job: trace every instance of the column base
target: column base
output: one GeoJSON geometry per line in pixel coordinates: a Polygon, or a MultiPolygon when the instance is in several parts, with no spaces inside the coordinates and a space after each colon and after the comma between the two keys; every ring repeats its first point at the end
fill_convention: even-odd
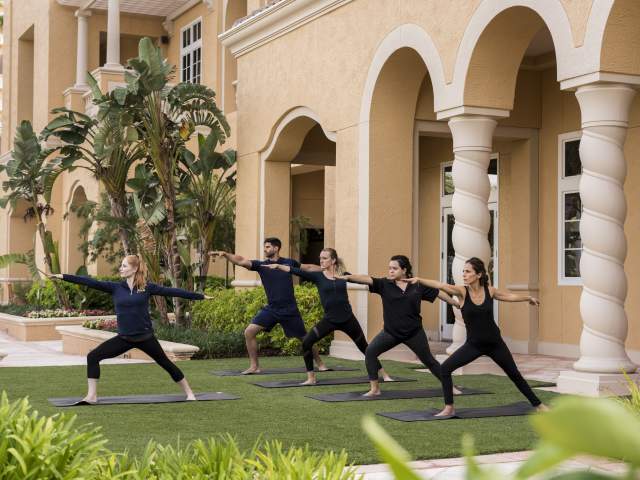
{"type": "MultiPolygon", "coordinates": [[[[574,394],[595,397],[602,397],[628,395],[629,390],[625,376],[620,374],[603,373],[605,374],[580,372],[572,370],[567,370],[561,372],[557,380],[557,393],[574,394]]],[[[627,375],[632,381],[637,382],[640,380],[640,375],[637,374],[627,375]]]]}
{"type": "MultiPolygon", "coordinates": [[[[476,375],[483,374],[504,375],[504,373],[490,358],[483,356],[464,366],[458,369],[453,372],[454,375],[476,375]]],[[[449,358],[448,354],[435,355],[437,360],[441,364],[449,358]]]]}

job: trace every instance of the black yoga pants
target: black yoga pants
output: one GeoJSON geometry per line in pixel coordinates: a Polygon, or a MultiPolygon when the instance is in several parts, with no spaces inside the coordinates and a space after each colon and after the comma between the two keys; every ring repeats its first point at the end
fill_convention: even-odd
{"type": "Polygon", "coordinates": [[[184,377],[182,371],[168,359],[155,336],[139,342],[130,342],[118,335],[106,341],[87,354],[87,377],[93,379],[100,379],[100,368],[99,364],[102,360],[116,357],[134,348],[141,350],[154,360],[160,366],[167,371],[175,382],[181,381],[184,377]]]}
{"type": "Polygon", "coordinates": [[[533,406],[539,406],[541,402],[523,377],[519,371],[511,354],[507,346],[502,339],[499,342],[481,346],[468,342],[468,341],[456,350],[442,365],[442,381],[445,404],[449,405],[453,405],[453,395],[452,372],[461,367],[468,364],[483,355],[490,357],[507,375],[533,406]]]}
{"type": "Polygon", "coordinates": [[[423,364],[429,369],[436,378],[441,379],[440,369],[440,365],[430,352],[428,341],[424,330],[420,329],[414,336],[404,341],[396,338],[383,330],[373,339],[366,350],[365,359],[369,380],[378,380],[378,370],[375,366],[379,364],[378,357],[383,353],[402,343],[412,350],[423,364]]]}
{"type": "MultiPolygon", "coordinates": [[[[331,333],[336,330],[342,331],[350,337],[360,351],[365,354],[368,344],[362,329],[355,316],[351,315],[345,322],[337,323],[333,323],[324,318],[311,329],[303,339],[302,344],[304,361],[307,371],[313,371],[313,345],[331,333]]],[[[377,360],[374,367],[377,371],[383,367],[377,360]]]]}

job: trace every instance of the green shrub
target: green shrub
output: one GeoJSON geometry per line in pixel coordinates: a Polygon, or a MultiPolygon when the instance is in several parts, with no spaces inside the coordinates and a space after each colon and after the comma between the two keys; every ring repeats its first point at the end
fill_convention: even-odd
{"type": "MultiPolygon", "coordinates": [[[[192,327],[213,332],[242,332],[258,312],[267,302],[263,287],[253,289],[237,290],[230,289],[222,290],[208,290],[207,294],[215,298],[210,300],[194,303],[192,310],[192,327]]],[[[307,330],[311,329],[323,317],[323,311],[316,287],[310,284],[303,284],[294,287],[297,302],[307,330]]],[[[301,343],[296,339],[287,339],[281,327],[276,327],[269,333],[260,334],[258,338],[261,349],[273,349],[287,355],[296,355],[301,353],[301,343]]],[[[322,352],[326,352],[333,337],[329,336],[317,344],[322,352]]]]}
{"type": "Polygon", "coordinates": [[[212,276],[208,276],[206,280],[206,284],[205,289],[210,290],[231,288],[231,284],[232,278],[229,278],[228,281],[223,277],[212,276]]]}
{"type": "Polygon", "coordinates": [[[75,425],[76,416],[55,415],[51,417],[40,417],[37,412],[31,410],[28,400],[24,399],[10,403],[4,391],[0,397],[0,473],[0,479],[7,480],[32,478],[37,479],[92,479],[99,459],[104,452],[103,447],[106,442],[96,428],[75,425]]]}
{"type": "Polygon", "coordinates": [[[244,336],[242,332],[234,331],[219,331],[203,330],[156,323],[154,327],[155,332],[158,339],[197,346],[200,350],[191,358],[198,359],[230,358],[244,355],[246,351],[244,336]]]}
{"type": "Polygon", "coordinates": [[[26,316],[28,312],[35,308],[31,305],[21,305],[10,304],[6,305],[0,305],[0,312],[12,315],[22,316],[26,316]]]}
{"type": "MultiPolygon", "coordinates": [[[[63,281],[57,281],[67,294],[74,309],[87,309],[113,311],[113,302],[110,294],[97,290],[63,281]]],[[[27,302],[41,309],[53,309],[60,308],[55,289],[51,280],[46,280],[42,282],[34,282],[26,296],[27,302]]],[[[118,281],[120,277],[95,277],[99,280],[112,281],[118,281]]]]}

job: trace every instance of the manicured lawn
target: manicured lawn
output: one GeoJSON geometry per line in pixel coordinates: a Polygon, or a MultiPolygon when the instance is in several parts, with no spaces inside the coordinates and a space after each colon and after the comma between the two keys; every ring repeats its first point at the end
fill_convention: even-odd
{"type": "MultiPolygon", "coordinates": [[[[246,358],[183,362],[179,364],[196,391],[223,391],[239,395],[241,400],[152,405],[126,405],[58,409],[47,402],[47,397],[82,396],[85,391],[85,367],[0,368],[0,390],[7,390],[11,401],[27,395],[35,409],[47,415],[63,411],[77,414],[81,423],[90,422],[101,426],[111,449],[118,451],[128,449],[135,454],[140,453],[150,438],[162,443],[186,442],[228,432],[236,437],[242,447],[248,448],[259,438],[280,440],[287,445],[309,443],[314,450],[345,449],[354,463],[375,463],[379,461],[370,443],[360,428],[361,417],[366,413],[442,407],[442,398],[367,402],[325,403],[304,397],[312,392],[335,392],[365,390],[366,385],[353,385],[282,389],[266,389],[250,384],[255,381],[291,378],[305,378],[303,374],[275,375],[255,377],[217,377],[209,374],[210,370],[244,368],[247,363],[246,358]]],[[[378,417],[378,422],[404,446],[416,460],[459,456],[462,434],[469,432],[474,436],[477,450],[479,454],[530,449],[537,441],[526,417],[517,417],[406,423],[378,417]]],[[[103,366],[99,394],[106,395],[174,393],[180,392],[164,371],[152,364],[103,366]]],[[[456,397],[457,407],[485,406],[503,404],[525,400],[505,376],[474,375],[454,378],[456,384],[488,390],[495,394],[456,397]]],[[[385,361],[385,367],[393,374],[416,378],[418,382],[383,385],[384,389],[413,389],[439,386],[430,374],[412,372],[407,364],[385,361]]],[[[328,359],[329,364],[355,365],[361,368],[361,372],[331,372],[320,375],[331,377],[365,375],[362,362],[328,359]]],[[[265,358],[263,366],[281,367],[302,365],[299,357],[265,358]]],[[[536,390],[543,401],[548,401],[554,394],[536,390]]]]}

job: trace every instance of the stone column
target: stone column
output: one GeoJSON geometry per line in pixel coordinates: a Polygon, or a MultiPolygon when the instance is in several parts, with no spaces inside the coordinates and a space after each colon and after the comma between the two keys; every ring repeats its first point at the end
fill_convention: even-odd
{"type": "Polygon", "coordinates": [[[105,67],[115,69],[123,68],[120,62],[120,0],[108,0],[108,14],[107,37],[107,50],[105,67]]]}
{"type": "Polygon", "coordinates": [[[625,351],[628,323],[624,305],[627,294],[627,281],[624,269],[627,247],[624,225],[626,214],[626,201],[623,187],[626,175],[626,163],[623,149],[627,131],[629,111],[635,92],[631,86],[619,84],[593,84],[579,87],[576,94],[581,110],[583,132],[580,144],[580,155],[582,166],[580,193],[583,209],[580,224],[580,230],[583,248],[580,265],[583,287],[580,302],[580,309],[583,325],[580,343],[580,359],[574,363],[574,371],[562,372],[558,381],[560,391],[597,395],[626,392],[621,372],[632,373],[637,369],[625,351]]]}
{"type": "Polygon", "coordinates": [[[88,66],[88,18],[91,14],[91,12],[87,10],[79,10],[74,13],[78,20],[77,45],[76,78],[74,88],[79,89],[87,88],[86,78],[88,66]]]}
{"type": "MultiPolygon", "coordinates": [[[[452,236],[452,240],[455,251],[455,256],[452,267],[455,284],[462,284],[462,272],[466,259],[478,256],[487,266],[491,255],[488,234],[490,226],[490,216],[488,205],[490,186],[487,172],[490,160],[493,133],[497,123],[495,119],[485,116],[463,115],[451,118],[448,123],[452,134],[454,158],[452,173],[455,191],[452,200],[452,208],[455,220],[452,236]]],[[[448,355],[452,353],[463,344],[466,338],[466,329],[459,310],[454,309],[456,316],[453,332],[453,342],[447,350],[448,355]]]]}

